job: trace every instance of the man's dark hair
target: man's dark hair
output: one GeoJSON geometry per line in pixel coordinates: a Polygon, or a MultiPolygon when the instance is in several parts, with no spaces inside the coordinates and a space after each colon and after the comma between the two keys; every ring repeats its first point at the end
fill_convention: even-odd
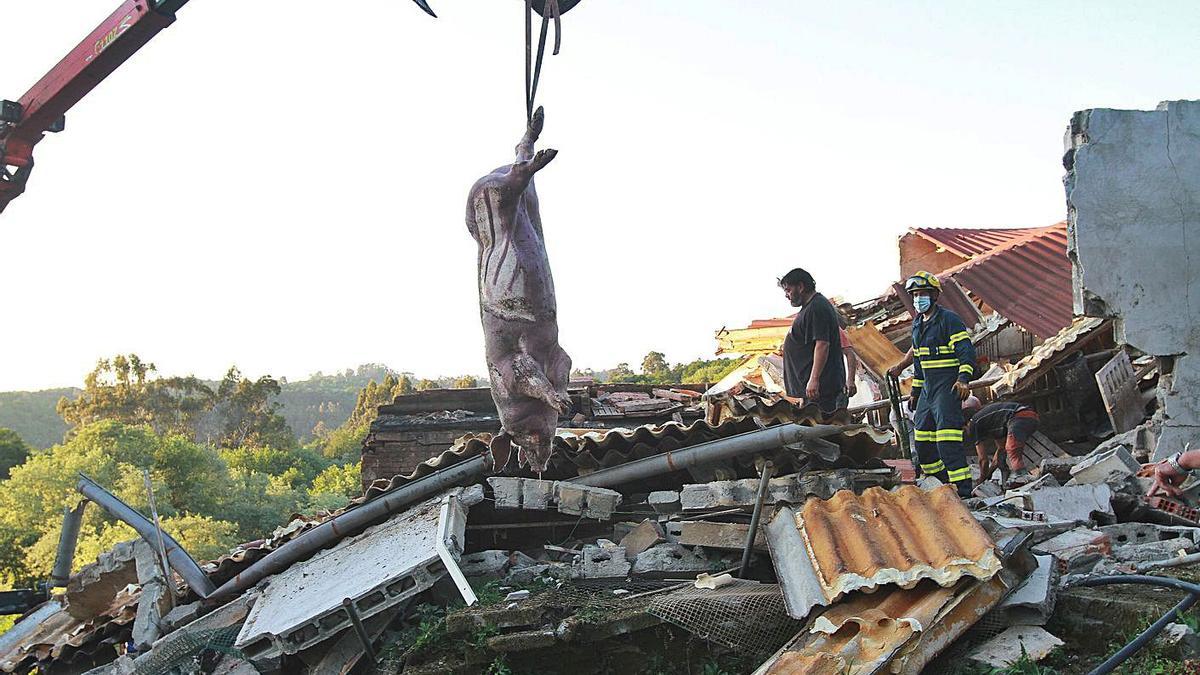
{"type": "Polygon", "coordinates": [[[790,271],[781,278],[778,282],[780,286],[792,286],[801,285],[810,291],[815,291],[815,282],[810,273],[801,268],[795,268],[790,271]]]}

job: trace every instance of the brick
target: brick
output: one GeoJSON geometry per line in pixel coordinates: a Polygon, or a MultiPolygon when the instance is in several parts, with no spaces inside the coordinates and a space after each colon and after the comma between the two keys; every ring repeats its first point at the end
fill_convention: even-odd
{"type": "Polygon", "coordinates": [[[1087,484],[1104,482],[1112,476],[1122,479],[1127,476],[1135,475],[1140,469],[1140,465],[1135,461],[1130,453],[1121,445],[1111,450],[1090,456],[1078,463],[1070,469],[1073,484],[1087,484]]]}
{"type": "Polygon", "coordinates": [[[620,545],[625,548],[626,559],[632,562],[641,552],[655,545],[665,541],[665,533],[662,528],[657,522],[646,519],[638,525],[620,540],[620,545]]]}
{"type": "Polygon", "coordinates": [[[569,515],[578,515],[599,520],[609,520],[623,497],[619,492],[602,488],[587,486],[566,482],[560,482],[556,484],[558,512],[569,515]]]}
{"type": "Polygon", "coordinates": [[[681,508],[680,493],[675,491],[656,491],[650,493],[648,497],[648,502],[651,508],[657,513],[665,515],[671,515],[679,512],[681,508]]]}
{"type": "Polygon", "coordinates": [[[528,478],[508,477],[489,477],[487,480],[493,491],[496,508],[509,509],[547,510],[555,493],[555,483],[551,481],[528,478]]]}
{"type": "MultiPolygon", "coordinates": [[[[685,521],[680,524],[678,543],[687,546],[698,546],[730,550],[744,550],[749,531],[749,524],[707,522],[703,521],[685,521]]],[[[764,551],[768,550],[761,526],[754,542],[754,549],[764,551]]]]}

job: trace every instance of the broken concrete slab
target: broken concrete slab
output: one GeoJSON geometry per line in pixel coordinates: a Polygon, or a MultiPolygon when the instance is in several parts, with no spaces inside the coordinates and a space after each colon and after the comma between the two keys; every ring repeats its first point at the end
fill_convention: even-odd
{"type": "MultiPolygon", "coordinates": [[[[802,503],[809,497],[828,499],[841,490],[860,492],[869,487],[892,487],[898,484],[898,476],[893,468],[883,469],[843,469],[808,472],[773,478],[768,481],[767,504],[785,503],[802,503]]],[[[756,503],[761,480],[752,478],[685,485],[680,493],[681,506],[684,511],[696,511],[743,506],[752,508],[756,503]]]]}
{"type": "Polygon", "coordinates": [[[1179,298],[1200,297],[1200,275],[1195,272],[1200,242],[1186,235],[1200,219],[1200,102],[1172,101],[1161,103],[1155,111],[1095,109],[1074,113],[1065,140],[1067,177],[1064,181],[1068,206],[1068,255],[1072,261],[1076,315],[1115,317],[1119,339],[1148,354],[1165,359],[1159,381],[1159,404],[1165,414],[1153,454],[1156,460],[1178,451],[1200,434],[1200,356],[1200,303],[1180,302],[1179,298]]]}
{"type": "Polygon", "coordinates": [[[1113,547],[1112,556],[1115,561],[1122,563],[1148,562],[1168,559],[1184,555],[1195,549],[1195,543],[1190,539],[1179,538],[1113,547]]]}
{"type": "Polygon", "coordinates": [[[628,576],[632,567],[631,562],[627,560],[624,547],[617,545],[610,541],[602,540],[596,545],[585,545],[581,555],[576,558],[573,574],[576,578],[618,578],[628,576]]]}
{"type": "MultiPolygon", "coordinates": [[[[350,618],[342,603],[343,599],[350,598],[362,620],[402,603],[429,588],[448,571],[437,549],[443,500],[460,492],[457,488],[426,500],[355,536],[346,538],[330,549],[326,549],[274,576],[243,626],[234,644],[252,660],[299,652],[351,626],[350,618]]],[[[460,542],[464,539],[465,519],[457,508],[450,511],[449,536],[460,542]]]]}
{"type": "Polygon", "coordinates": [[[163,628],[168,632],[193,621],[204,613],[204,607],[200,601],[177,606],[169,611],[162,619],[163,628]]]}
{"type": "Polygon", "coordinates": [[[1039,626],[1012,626],[974,650],[968,656],[968,660],[998,669],[1008,668],[1027,656],[1029,660],[1036,662],[1046,657],[1055,649],[1065,643],[1039,626]]]}
{"type": "Polygon", "coordinates": [[[1032,551],[1055,556],[1060,573],[1070,573],[1077,572],[1090,562],[1094,563],[1111,554],[1111,541],[1109,536],[1101,531],[1084,528],[1077,528],[1035,545],[1032,551]]]}
{"type": "Polygon", "coordinates": [[[133,644],[139,649],[147,648],[163,634],[163,618],[172,608],[174,599],[167,581],[163,579],[159,564],[159,556],[145,540],[138,540],[135,544],[135,566],[139,582],[142,587],[131,637],[133,644]]]}
{"type": "Polygon", "coordinates": [[[1007,623],[1011,625],[1031,625],[1043,626],[1048,622],[1054,611],[1057,592],[1057,580],[1059,576],[1056,569],[1054,556],[1048,555],[1036,555],[1037,568],[1029,577],[998,605],[995,611],[1003,614],[1007,623]]]}
{"type": "Polygon", "coordinates": [[[505,576],[511,570],[540,564],[539,562],[519,551],[488,550],[462,555],[458,563],[460,569],[465,577],[495,579],[505,576]]]}
{"type": "Polygon", "coordinates": [[[618,492],[604,488],[583,485],[567,482],[560,482],[555,485],[559,512],[568,515],[578,515],[599,520],[606,520],[611,519],[613,513],[622,500],[622,495],[618,492]]]}
{"type": "Polygon", "coordinates": [[[1031,490],[1011,490],[1006,493],[1006,497],[1022,497],[1026,509],[1042,512],[1059,520],[1073,520],[1080,521],[1101,520],[1109,523],[1116,519],[1111,503],[1112,489],[1105,483],[1055,487],[1041,487],[1031,490]]]}
{"type": "Polygon", "coordinates": [[[66,594],[66,610],[73,617],[83,620],[91,619],[104,611],[109,607],[119,591],[129,585],[137,583],[136,556],[135,545],[139,539],[118,543],[111,549],[99,555],[96,562],[86,566],[69,579],[66,594]]]}
{"type": "Polygon", "coordinates": [[[631,562],[641,553],[652,546],[666,541],[666,535],[661,525],[657,522],[645,519],[620,540],[620,546],[624,547],[627,560],[631,562]]]}
{"type": "Polygon", "coordinates": [[[650,493],[648,497],[648,503],[655,512],[662,515],[671,515],[679,512],[682,508],[681,503],[680,493],[676,491],[656,491],[650,493]]]}
{"type": "Polygon", "coordinates": [[[1108,451],[1086,457],[1070,469],[1071,483],[1076,485],[1102,483],[1113,477],[1119,479],[1134,475],[1140,470],[1141,466],[1124,447],[1119,446],[1108,451]]]}
{"type": "MultiPolygon", "coordinates": [[[[749,532],[749,525],[738,523],[724,523],[700,521],[685,521],[674,525],[678,526],[677,542],[682,545],[740,551],[744,549],[749,532]]],[[[755,550],[767,552],[767,542],[762,528],[760,525],[754,544],[755,550]]]]}
{"type": "Polygon", "coordinates": [[[650,548],[638,555],[632,566],[633,574],[678,575],[693,576],[698,573],[718,571],[722,568],[720,561],[713,561],[701,554],[677,544],[665,543],[650,548]]]}

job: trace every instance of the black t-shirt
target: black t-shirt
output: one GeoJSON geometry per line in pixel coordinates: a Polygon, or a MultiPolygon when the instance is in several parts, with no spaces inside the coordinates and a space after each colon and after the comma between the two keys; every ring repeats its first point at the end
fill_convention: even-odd
{"type": "Polygon", "coordinates": [[[845,371],[839,325],[836,311],[830,302],[820,293],[816,293],[801,309],[795,318],[783,344],[785,389],[788,395],[794,397],[804,397],[807,384],[812,371],[815,342],[819,340],[828,341],[829,351],[819,382],[821,400],[841,394],[845,388],[845,371]]]}

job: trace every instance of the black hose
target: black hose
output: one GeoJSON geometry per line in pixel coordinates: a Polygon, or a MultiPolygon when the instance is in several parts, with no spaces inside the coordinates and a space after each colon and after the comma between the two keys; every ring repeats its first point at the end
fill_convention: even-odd
{"type": "Polygon", "coordinates": [[[1186,591],[1188,595],[1173,608],[1144,631],[1092,671],[1088,675],[1105,675],[1113,671],[1122,663],[1156,637],[1163,628],[1189,609],[1200,600],[1200,585],[1172,578],[1143,575],[1115,575],[1082,579],[1071,584],[1072,587],[1087,587],[1126,584],[1145,585],[1169,588],[1186,591]]]}

